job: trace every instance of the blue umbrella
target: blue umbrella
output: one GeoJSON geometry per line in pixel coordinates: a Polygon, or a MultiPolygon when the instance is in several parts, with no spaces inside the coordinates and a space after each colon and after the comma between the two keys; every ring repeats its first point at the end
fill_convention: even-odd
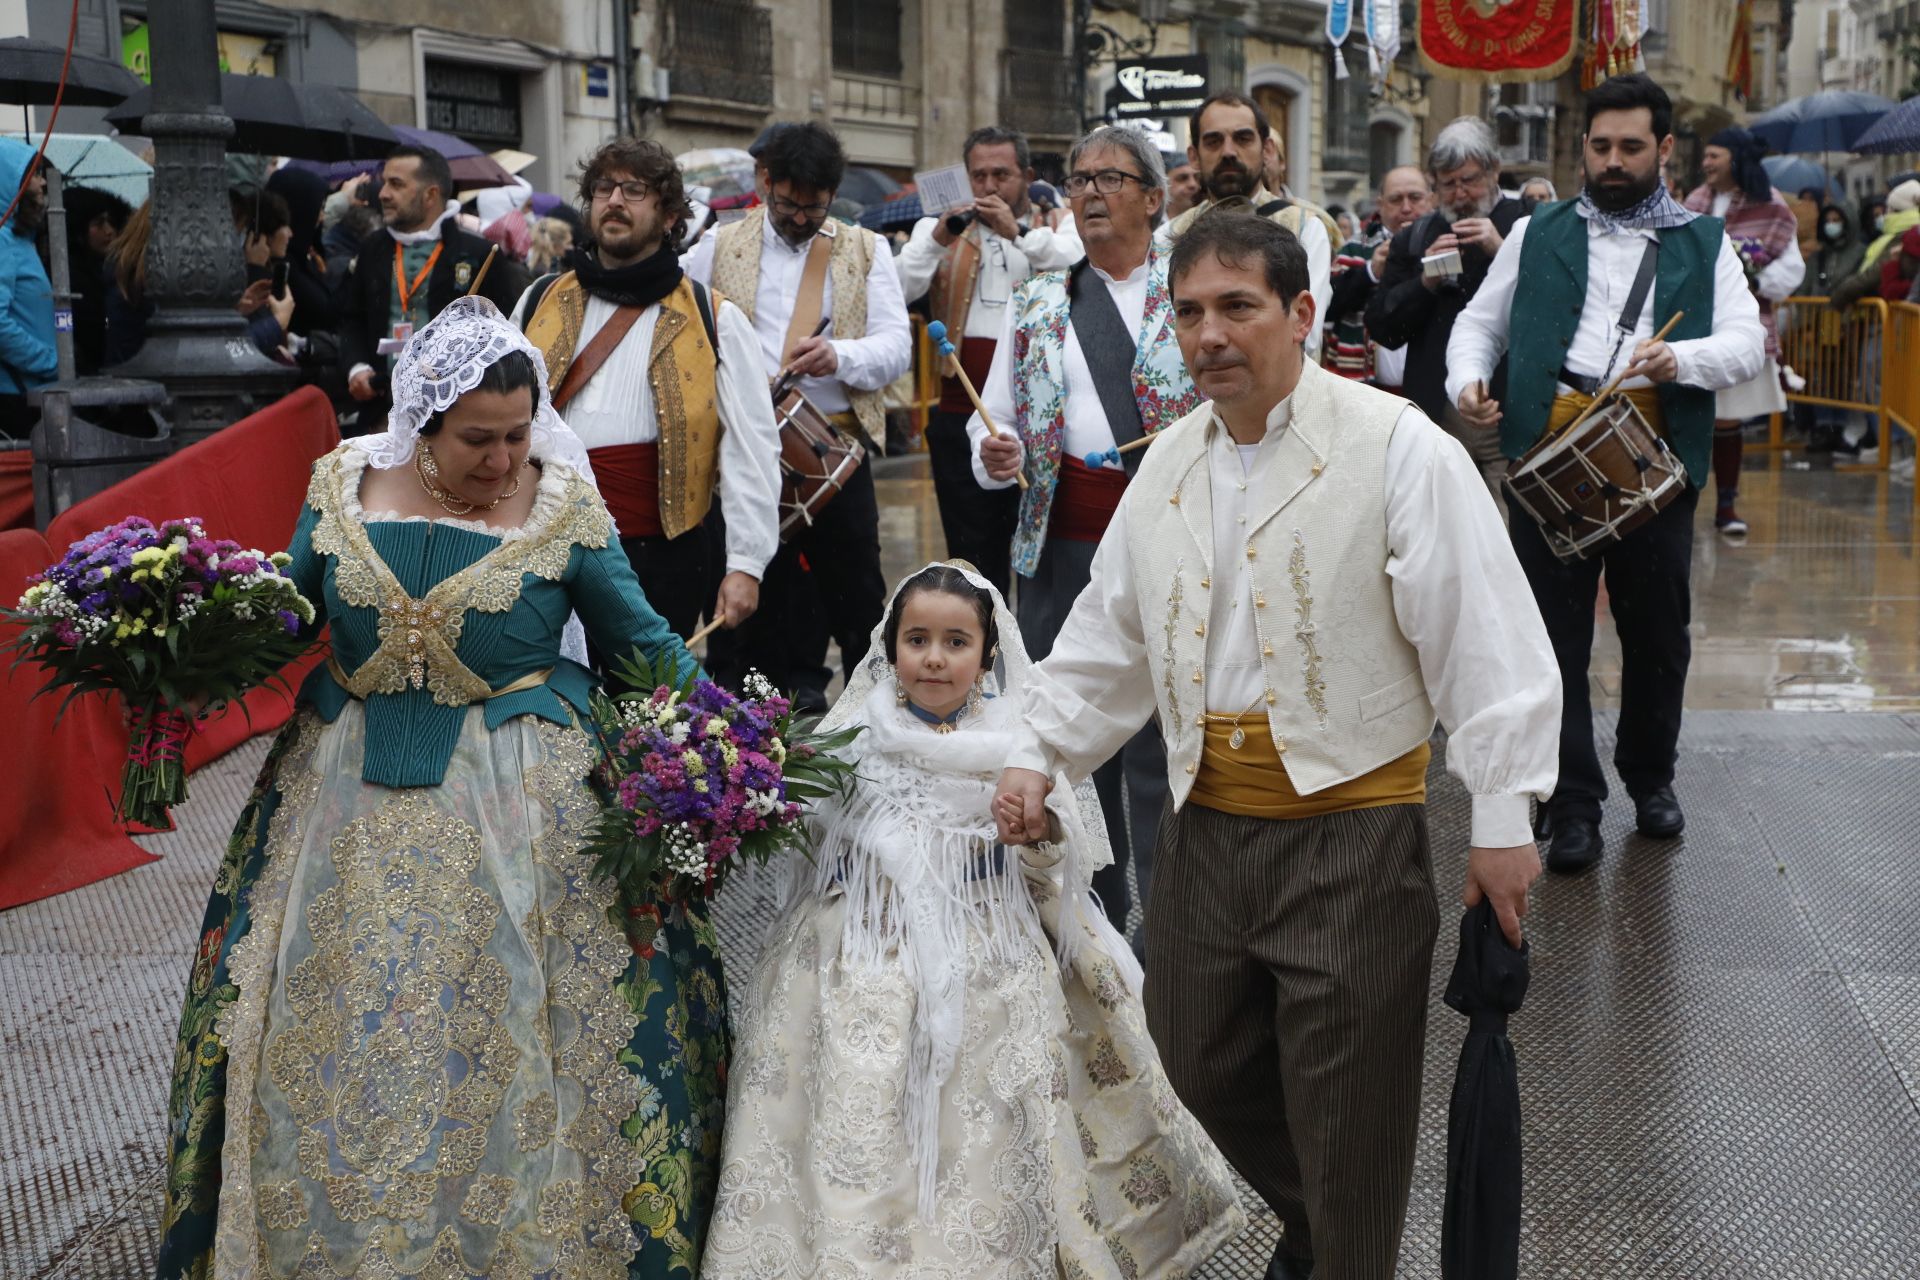
{"type": "Polygon", "coordinates": [[[1849,151],[1863,134],[1897,105],[1891,100],[1872,93],[1833,90],[1820,92],[1789,101],[1753,119],[1746,127],[1777,153],[1849,151]]]}
{"type": "Polygon", "coordinates": [[[911,228],[924,215],[918,194],[910,192],[869,207],[860,216],[860,224],[869,229],[879,231],[902,227],[911,228]]]}
{"type": "Polygon", "coordinates": [[[1818,165],[1811,161],[1797,156],[1765,156],[1761,162],[1773,186],[1791,196],[1796,196],[1800,191],[1811,189],[1825,193],[1823,199],[1838,203],[1844,200],[1844,193],[1839,183],[1818,165]]]}
{"type": "Polygon", "coordinates": [[[1920,151],[1920,96],[1902,102],[1856,139],[1852,149],[1857,153],[1894,154],[1920,151]]]}

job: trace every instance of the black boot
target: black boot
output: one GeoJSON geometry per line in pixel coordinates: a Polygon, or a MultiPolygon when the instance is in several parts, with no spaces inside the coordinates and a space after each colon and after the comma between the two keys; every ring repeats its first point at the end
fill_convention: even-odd
{"type": "Polygon", "coordinates": [[[1287,1243],[1284,1236],[1277,1245],[1266,1272],[1266,1280],[1311,1280],[1313,1269],[1313,1259],[1301,1258],[1287,1252],[1287,1243]]]}

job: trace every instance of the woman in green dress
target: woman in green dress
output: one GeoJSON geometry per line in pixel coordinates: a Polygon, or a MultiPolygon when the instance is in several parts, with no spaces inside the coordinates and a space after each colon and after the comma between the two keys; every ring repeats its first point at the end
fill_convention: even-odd
{"type": "Polygon", "coordinates": [[[298,715],[276,741],[214,883],[186,999],[172,1087],[170,1164],[159,1277],[430,1277],[434,1280],[664,1277],[696,1270],[714,1185],[725,1091],[726,1016],[717,938],[703,909],[621,901],[582,849],[600,807],[590,778],[601,751],[584,726],[592,676],[562,651],[571,615],[606,653],[641,652],[691,671],[695,661],[642,596],[587,467],[583,446],[551,409],[540,354],[482,298],[460,299],[409,341],[396,366],[389,432],[351,440],[316,463],[288,569],[331,631],[332,657],[301,689],[298,715]]]}

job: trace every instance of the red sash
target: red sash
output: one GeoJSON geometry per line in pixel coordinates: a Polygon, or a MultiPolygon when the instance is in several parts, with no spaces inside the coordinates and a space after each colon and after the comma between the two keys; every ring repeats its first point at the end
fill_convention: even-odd
{"type": "Polygon", "coordinates": [[[591,449],[587,455],[597,483],[622,538],[662,536],[657,443],[639,443],[591,449]]]}
{"type": "Polygon", "coordinates": [[[1091,470],[1079,459],[1063,455],[1049,520],[1048,537],[1079,541],[1097,542],[1101,539],[1124,493],[1128,480],[1124,471],[1105,467],[1091,470]]]}
{"type": "MultiPolygon", "coordinates": [[[[958,349],[960,363],[977,391],[985,387],[997,343],[994,338],[964,338],[958,349]]],[[[942,377],[942,396],[937,408],[939,412],[966,415],[974,413],[974,407],[958,378],[948,375],[942,377]]]]}

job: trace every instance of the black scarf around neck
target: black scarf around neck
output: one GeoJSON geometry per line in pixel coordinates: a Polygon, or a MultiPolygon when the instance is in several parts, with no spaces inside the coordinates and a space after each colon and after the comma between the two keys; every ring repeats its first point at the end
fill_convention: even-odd
{"type": "Polygon", "coordinates": [[[567,269],[574,271],[582,286],[592,295],[619,306],[649,306],[664,299],[678,286],[682,277],[678,256],[670,246],[664,244],[655,253],[630,265],[614,268],[604,267],[593,253],[577,248],[570,250],[566,260],[567,269]]]}

